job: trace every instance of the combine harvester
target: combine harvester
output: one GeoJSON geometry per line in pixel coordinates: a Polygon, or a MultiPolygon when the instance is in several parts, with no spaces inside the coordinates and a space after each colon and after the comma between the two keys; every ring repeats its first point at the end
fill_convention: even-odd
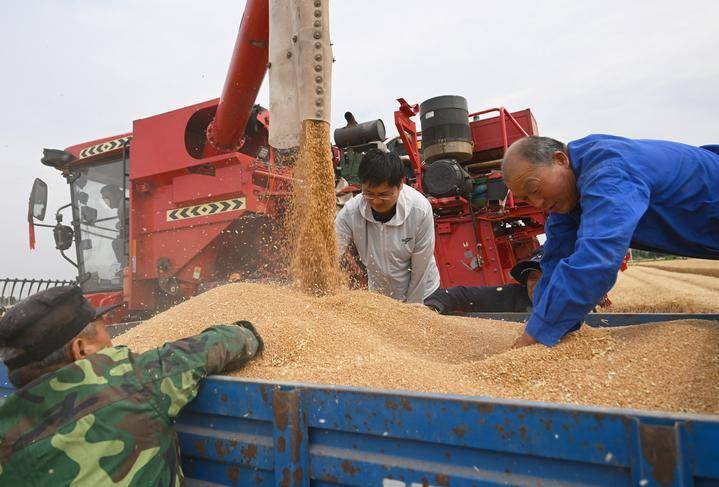
{"type": "MultiPolygon", "coordinates": [[[[213,377],[205,381],[196,400],[177,422],[186,477],[212,485],[315,486],[343,485],[392,487],[555,484],[598,485],[719,485],[719,421],[717,417],[571,406],[515,401],[213,377]]],[[[329,94],[331,55],[327,25],[327,0],[301,3],[312,13],[309,25],[294,25],[266,0],[248,0],[221,98],[135,121],[131,132],[44,153],[42,163],[57,168],[70,186],[71,202],[57,212],[53,232],[57,248],[78,270],[78,282],[94,306],[125,304],[112,318],[116,323],[142,319],[237,273],[244,279],[283,278],[276,221],[292,188],[292,169],[281,147],[270,148],[270,112],[254,103],[273,51],[269,35],[283,49],[296,43],[320,54],[320,75],[312,75],[312,96],[329,94]],[[63,224],[62,209],[71,211],[70,225],[63,224]],[[64,254],[74,246],[74,259],[64,254]]],[[[530,110],[510,114],[503,107],[469,115],[465,101],[458,97],[441,97],[424,102],[421,108],[401,100],[394,118],[401,138],[386,145],[407,158],[409,182],[429,195],[437,216],[437,257],[444,285],[510,283],[508,270],[535,248],[544,223],[544,213],[510,198],[496,165],[509,143],[537,129],[530,110]],[[418,132],[411,118],[419,112],[424,134],[420,153],[418,132]]],[[[377,121],[339,129],[335,136],[337,173],[353,188],[356,165],[365,147],[383,144],[384,130],[377,121]]],[[[37,179],[30,200],[31,246],[34,242],[33,219],[44,220],[48,187],[37,179]]],[[[318,120],[329,117],[328,100],[316,104],[318,120]]],[[[12,393],[4,368],[0,373],[1,393],[12,393]]],[[[116,333],[128,325],[116,325],[116,333]]]]}

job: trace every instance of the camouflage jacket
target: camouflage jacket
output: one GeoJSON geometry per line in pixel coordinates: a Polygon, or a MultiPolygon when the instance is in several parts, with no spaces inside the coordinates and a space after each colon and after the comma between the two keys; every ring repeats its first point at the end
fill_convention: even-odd
{"type": "Polygon", "coordinates": [[[242,326],[222,325],[207,329],[199,335],[167,344],[138,355],[123,346],[108,348],[38,378],[6,399],[0,406],[0,486],[10,485],[133,486],[179,485],[183,477],[179,460],[179,446],[173,426],[174,419],[197,394],[200,381],[208,375],[239,366],[257,353],[258,341],[252,332],[242,326]]]}

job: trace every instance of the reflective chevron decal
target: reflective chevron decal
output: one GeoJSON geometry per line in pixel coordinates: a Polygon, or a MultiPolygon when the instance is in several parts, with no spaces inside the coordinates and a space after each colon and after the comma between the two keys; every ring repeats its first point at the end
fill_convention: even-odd
{"type": "Polygon", "coordinates": [[[114,150],[119,149],[127,142],[132,139],[132,136],[127,136],[112,140],[108,141],[83,149],[79,154],[80,159],[89,157],[114,150]]]}
{"type": "Polygon", "coordinates": [[[200,205],[191,206],[169,210],[167,212],[166,221],[174,221],[211,215],[228,212],[241,210],[245,209],[245,197],[212,202],[200,205]]]}

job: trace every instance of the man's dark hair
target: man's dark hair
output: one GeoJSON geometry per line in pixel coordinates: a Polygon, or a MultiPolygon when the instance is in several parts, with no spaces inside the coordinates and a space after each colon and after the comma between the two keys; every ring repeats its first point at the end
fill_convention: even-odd
{"type": "Polygon", "coordinates": [[[565,144],[552,138],[540,136],[529,136],[519,140],[514,150],[516,155],[527,161],[537,165],[546,165],[551,163],[553,154],[558,151],[566,153],[567,149],[565,144]]]}
{"type": "Polygon", "coordinates": [[[377,186],[383,183],[386,183],[392,186],[400,186],[404,178],[405,174],[403,165],[400,159],[396,154],[383,151],[379,149],[371,149],[363,156],[358,169],[358,176],[362,184],[368,184],[371,186],[377,186]]]}

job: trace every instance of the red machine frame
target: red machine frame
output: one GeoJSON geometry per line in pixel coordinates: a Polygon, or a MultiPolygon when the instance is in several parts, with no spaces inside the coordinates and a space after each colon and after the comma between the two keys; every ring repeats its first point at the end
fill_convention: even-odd
{"type": "MultiPolygon", "coordinates": [[[[435,254],[443,287],[458,285],[502,285],[513,281],[508,271],[519,261],[528,258],[539,245],[537,236],[544,233],[546,214],[543,210],[515,200],[509,191],[505,200],[499,205],[490,205],[474,210],[467,199],[459,196],[450,198],[428,198],[435,212],[435,229],[436,235],[435,254]]],[[[417,177],[413,187],[422,192],[422,166],[419,148],[419,132],[411,118],[419,112],[418,104],[410,105],[404,98],[398,98],[400,106],[394,113],[395,124],[410,160],[411,165],[417,177]]],[[[500,160],[511,143],[520,138],[536,133],[536,125],[528,110],[519,113],[525,116],[529,132],[505,107],[497,107],[469,114],[470,119],[498,111],[497,117],[483,120],[482,124],[499,125],[500,145],[501,151],[498,155],[500,160]],[[507,119],[512,124],[508,128],[507,119]]],[[[494,134],[488,129],[481,130],[479,121],[472,121],[469,126],[472,130],[476,153],[486,145],[496,149],[496,142],[484,144],[482,137],[490,137],[494,134]]],[[[498,164],[496,160],[476,163],[480,164],[498,164]]],[[[498,172],[494,178],[501,178],[498,172]]]]}

